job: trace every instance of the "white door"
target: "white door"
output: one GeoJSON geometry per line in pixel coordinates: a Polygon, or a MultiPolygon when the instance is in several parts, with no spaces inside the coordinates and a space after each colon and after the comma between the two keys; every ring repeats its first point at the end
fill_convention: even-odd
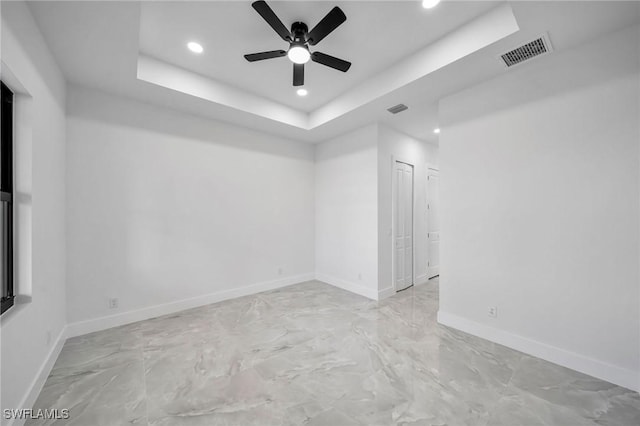
{"type": "Polygon", "coordinates": [[[395,276],[395,288],[397,292],[413,285],[413,166],[400,162],[396,162],[394,170],[395,176],[394,221],[394,243],[395,249],[394,260],[395,276]]]}
{"type": "Polygon", "coordinates": [[[432,278],[439,275],[439,230],[440,226],[439,211],[439,172],[435,169],[429,169],[428,174],[427,192],[428,208],[428,259],[428,278],[432,278]]]}

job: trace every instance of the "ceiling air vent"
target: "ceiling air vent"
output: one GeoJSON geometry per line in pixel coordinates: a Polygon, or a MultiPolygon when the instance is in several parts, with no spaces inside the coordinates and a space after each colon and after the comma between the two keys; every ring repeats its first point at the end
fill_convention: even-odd
{"type": "Polygon", "coordinates": [[[393,114],[397,114],[400,112],[407,110],[409,108],[405,105],[403,104],[399,104],[397,105],[389,108],[386,110],[393,114]]]}
{"type": "Polygon", "coordinates": [[[511,67],[538,56],[551,52],[552,48],[547,36],[544,34],[532,41],[522,45],[501,55],[500,56],[501,62],[507,67],[511,67]]]}

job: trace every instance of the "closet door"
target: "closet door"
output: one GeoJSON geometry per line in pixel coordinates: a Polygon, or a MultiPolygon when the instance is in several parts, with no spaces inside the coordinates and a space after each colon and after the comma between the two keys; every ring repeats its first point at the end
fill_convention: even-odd
{"type": "Polygon", "coordinates": [[[395,251],[394,266],[395,288],[397,292],[413,285],[413,215],[414,173],[413,166],[400,162],[396,162],[394,169],[395,178],[394,183],[394,239],[395,251]]]}
{"type": "Polygon", "coordinates": [[[432,278],[439,275],[439,230],[440,226],[439,213],[439,179],[438,170],[433,169],[429,169],[427,187],[428,209],[428,240],[429,244],[428,253],[428,278],[432,278]]]}

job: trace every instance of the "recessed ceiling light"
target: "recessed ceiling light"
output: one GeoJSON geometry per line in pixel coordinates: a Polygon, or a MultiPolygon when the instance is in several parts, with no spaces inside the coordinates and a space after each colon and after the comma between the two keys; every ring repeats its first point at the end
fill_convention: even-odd
{"type": "Polygon", "coordinates": [[[440,132],[440,128],[436,128],[432,131],[436,134],[439,134],[440,132]]]}
{"type": "Polygon", "coordinates": [[[430,9],[436,6],[440,3],[440,0],[423,0],[422,4],[423,8],[428,9],[430,9]]]}
{"type": "Polygon", "coordinates": [[[188,49],[194,53],[200,54],[204,50],[201,44],[192,41],[187,44],[188,49]]]}
{"type": "Polygon", "coordinates": [[[295,64],[303,64],[308,62],[310,58],[310,53],[308,49],[299,45],[295,45],[297,46],[292,46],[289,50],[287,54],[288,58],[295,64]]]}
{"type": "Polygon", "coordinates": [[[301,88],[296,91],[297,95],[303,97],[307,95],[308,93],[307,89],[301,88]]]}

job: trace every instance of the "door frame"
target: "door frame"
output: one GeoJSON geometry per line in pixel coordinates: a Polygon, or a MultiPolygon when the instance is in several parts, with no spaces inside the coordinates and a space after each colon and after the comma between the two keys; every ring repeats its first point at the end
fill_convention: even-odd
{"type": "MultiPolygon", "coordinates": [[[[427,177],[426,187],[427,219],[426,223],[427,227],[427,280],[432,279],[430,278],[431,272],[430,262],[431,256],[431,246],[429,237],[430,231],[429,222],[431,213],[430,204],[429,178],[432,176],[437,176],[439,180],[440,171],[437,167],[429,164],[427,167],[426,177],[427,177]]],[[[439,276],[439,269],[438,274],[433,277],[439,276]]],[[[440,233],[440,231],[437,232],[440,233]]]]}
{"type": "Polygon", "coordinates": [[[416,166],[415,162],[404,158],[391,155],[391,240],[391,258],[392,266],[391,270],[392,276],[392,286],[395,292],[397,292],[395,275],[396,269],[395,242],[396,220],[395,198],[396,192],[396,179],[395,166],[397,162],[409,165],[413,168],[412,179],[412,260],[412,286],[416,285],[416,244],[415,240],[416,232],[415,228],[416,220],[416,166]]]}

